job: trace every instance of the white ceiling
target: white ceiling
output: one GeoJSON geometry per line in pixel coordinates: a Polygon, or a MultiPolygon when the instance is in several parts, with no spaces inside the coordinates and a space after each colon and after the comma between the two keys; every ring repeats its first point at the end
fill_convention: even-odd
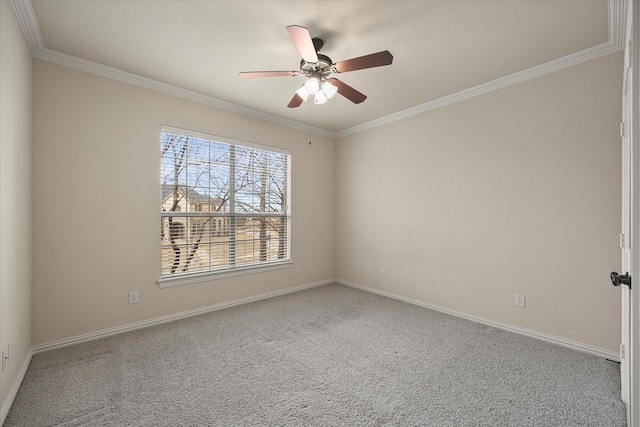
{"type": "Polygon", "coordinates": [[[204,102],[291,125],[312,126],[336,135],[378,121],[449,99],[462,91],[473,92],[489,83],[531,74],[531,70],[551,69],[549,65],[578,63],[620,49],[612,39],[618,22],[612,15],[612,4],[602,0],[512,1],[183,1],[14,0],[14,6],[35,56],[151,87],[155,84],[166,91],[183,92],[192,98],[200,97],[204,102]],[[335,62],[387,49],[394,55],[393,65],[340,74],[340,79],[368,96],[366,101],[357,105],[338,95],[323,106],[307,102],[295,110],[285,107],[305,77],[242,79],[237,76],[240,71],[298,70],[300,57],[285,28],[293,24],[306,26],[313,37],[321,37],[326,43],[321,51],[335,62]]]}

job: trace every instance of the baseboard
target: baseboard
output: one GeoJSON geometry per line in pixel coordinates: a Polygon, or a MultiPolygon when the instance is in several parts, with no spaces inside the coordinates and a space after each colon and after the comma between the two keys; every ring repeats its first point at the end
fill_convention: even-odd
{"type": "Polygon", "coordinates": [[[161,324],[191,317],[253,302],[328,284],[336,282],[333,280],[324,280],[303,285],[291,287],[275,291],[221,303],[209,306],[164,316],[107,329],[33,346],[33,354],[37,354],[42,352],[90,341],[101,338],[136,330],[161,324]]]}
{"type": "Polygon", "coordinates": [[[2,404],[0,411],[0,427],[4,424],[5,420],[12,405],[25,376],[33,355],[33,351],[34,350],[30,349],[27,354],[17,377],[9,391],[6,399],[2,404]]]}
{"type": "Polygon", "coordinates": [[[620,362],[620,354],[608,350],[544,333],[493,320],[432,304],[377,289],[367,287],[351,282],[335,278],[334,282],[340,284],[376,294],[405,302],[451,315],[489,326],[504,330],[576,350],[618,362],[620,362]]]}
{"type": "Polygon", "coordinates": [[[196,309],[107,329],[34,346],[32,350],[33,354],[90,341],[101,338],[161,324],[215,311],[282,295],[332,283],[337,283],[433,310],[497,328],[566,347],[615,361],[620,362],[620,355],[615,352],[556,336],[481,317],[444,307],[361,285],[340,279],[330,279],[311,283],[230,301],[196,309]]]}

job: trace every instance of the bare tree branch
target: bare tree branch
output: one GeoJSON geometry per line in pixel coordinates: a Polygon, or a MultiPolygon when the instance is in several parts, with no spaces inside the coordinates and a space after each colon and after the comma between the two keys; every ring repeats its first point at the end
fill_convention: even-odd
{"type": "MultiPolygon", "coordinates": [[[[174,258],[169,273],[188,272],[193,266],[198,252],[204,243],[212,242],[214,216],[207,216],[206,212],[213,213],[223,212],[257,214],[253,219],[238,217],[237,221],[229,217],[233,233],[258,233],[254,237],[258,244],[256,256],[262,261],[267,261],[272,255],[283,259],[286,252],[286,157],[257,149],[238,146],[228,146],[174,134],[163,134],[162,163],[163,200],[170,201],[170,205],[164,205],[163,211],[169,214],[162,217],[162,238],[168,235],[174,258]],[[187,213],[198,211],[201,215],[185,215],[186,222],[182,223],[174,213],[179,211],[182,206],[187,213]],[[273,253],[269,243],[273,233],[278,236],[277,252],[273,253]],[[266,217],[262,214],[282,213],[282,217],[266,217]],[[164,232],[166,221],[170,232],[164,232]],[[177,241],[184,238],[186,246],[177,241]],[[233,194],[234,206],[229,205],[233,194]],[[204,203],[208,207],[202,210],[204,203]]],[[[227,232],[226,219],[222,229],[216,220],[215,232],[227,232]]],[[[235,245],[235,234],[228,242],[235,245]]]]}

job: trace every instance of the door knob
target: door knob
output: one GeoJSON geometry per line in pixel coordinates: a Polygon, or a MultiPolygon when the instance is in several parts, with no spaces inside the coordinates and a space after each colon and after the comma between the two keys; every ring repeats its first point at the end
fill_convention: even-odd
{"type": "Polygon", "coordinates": [[[631,290],[631,284],[632,282],[631,277],[627,272],[623,275],[619,275],[618,273],[614,271],[615,272],[611,272],[610,276],[612,283],[616,287],[621,285],[622,284],[627,285],[631,290]]]}

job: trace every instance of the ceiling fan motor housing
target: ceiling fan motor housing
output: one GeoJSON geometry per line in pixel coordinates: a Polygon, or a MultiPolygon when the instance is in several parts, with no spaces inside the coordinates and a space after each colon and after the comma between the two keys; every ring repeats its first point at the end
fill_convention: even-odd
{"type": "Polygon", "coordinates": [[[324,77],[325,77],[332,72],[332,66],[333,62],[328,56],[321,54],[317,54],[318,59],[318,63],[312,63],[305,61],[303,58],[300,63],[300,70],[301,74],[308,75],[316,73],[320,73],[324,77]]]}

